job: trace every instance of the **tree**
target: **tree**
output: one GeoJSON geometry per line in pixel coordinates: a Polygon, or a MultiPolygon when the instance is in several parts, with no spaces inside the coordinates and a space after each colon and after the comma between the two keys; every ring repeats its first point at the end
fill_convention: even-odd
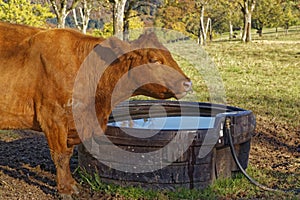
{"type": "MultiPolygon", "coordinates": [[[[141,29],[144,27],[144,23],[139,16],[141,15],[135,10],[132,10],[132,8],[129,4],[128,7],[126,10],[124,17],[124,26],[123,31],[124,29],[123,36],[124,41],[128,41],[130,39],[129,30],[133,30],[137,31],[137,29],[141,29]]],[[[135,37],[136,34],[140,34],[142,32],[137,33],[136,31],[132,37],[135,37]]],[[[135,2],[131,1],[130,4],[134,3],[135,2]]],[[[133,33],[132,31],[131,33],[133,33]]]]}
{"type": "Polygon", "coordinates": [[[239,4],[241,8],[241,10],[244,16],[244,24],[242,37],[242,41],[245,42],[250,42],[252,41],[251,32],[252,18],[252,14],[255,8],[256,4],[256,0],[243,0],[243,3],[239,2],[239,4]]]}
{"type": "Polygon", "coordinates": [[[259,35],[262,36],[264,27],[278,27],[280,24],[282,20],[283,14],[281,6],[280,0],[263,0],[265,1],[260,1],[258,2],[256,7],[256,11],[253,15],[253,20],[255,23],[255,27],[258,31],[259,35]]]}
{"type": "MultiPolygon", "coordinates": [[[[128,0],[126,3],[125,7],[124,18],[124,26],[123,31],[124,35],[123,36],[124,40],[129,40],[130,37],[128,33],[129,33],[129,29],[140,29],[146,25],[150,27],[153,23],[153,17],[157,11],[157,7],[161,4],[161,2],[157,0],[144,1],[132,0],[128,0]]],[[[141,34],[139,33],[134,33],[137,34],[141,34]]]]}
{"type": "Polygon", "coordinates": [[[93,7],[92,2],[94,1],[90,0],[82,0],[78,6],[72,10],[73,12],[73,16],[76,27],[80,30],[85,34],[86,34],[88,26],[88,25],[90,18],[91,11],[93,7]],[[77,19],[80,18],[80,23],[77,19]],[[79,18],[77,14],[77,13],[78,12],[79,14],[79,18]]]}
{"type": "Polygon", "coordinates": [[[57,27],[60,28],[64,28],[65,26],[65,22],[68,15],[75,7],[79,4],[80,0],[49,0],[51,4],[57,19],[57,27]]]}
{"type": "Polygon", "coordinates": [[[162,7],[161,7],[157,13],[157,15],[155,21],[155,25],[168,29],[172,29],[172,26],[177,22],[178,22],[182,21],[184,14],[182,8],[181,9],[180,5],[171,4],[169,3],[162,7]]]}
{"type": "Polygon", "coordinates": [[[299,6],[299,1],[293,0],[283,0],[281,4],[283,13],[281,23],[281,25],[285,28],[286,32],[287,34],[290,27],[297,24],[300,22],[299,6]]]}
{"type": "Polygon", "coordinates": [[[214,23],[214,27],[218,32],[229,31],[229,39],[235,38],[234,37],[234,28],[238,28],[241,27],[241,16],[240,9],[239,5],[236,0],[219,0],[213,4],[212,18],[215,22],[214,23]]]}
{"type": "Polygon", "coordinates": [[[90,0],[81,0],[81,1],[77,6],[77,7],[72,10],[74,22],[76,27],[84,33],[86,34],[87,30],[89,26],[90,18],[92,11],[98,11],[102,9],[108,5],[108,1],[106,0],[96,0],[98,1],[90,0]]]}
{"type": "Polygon", "coordinates": [[[194,1],[176,0],[174,1],[165,1],[165,5],[157,11],[157,17],[155,21],[155,24],[164,28],[171,29],[175,30],[193,37],[198,38],[198,43],[202,45],[206,45],[207,35],[208,31],[211,40],[212,38],[212,19],[206,15],[205,9],[210,9],[209,0],[198,0],[194,1]],[[207,23],[204,22],[207,21],[207,23]]]}
{"type": "Polygon", "coordinates": [[[11,0],[7,1],[3,0],[0,0],[0,20],[3,21],[11,22],[12,23],[23,24],[40,27],[45,25],[48,18],[51,18],[55,16],[50,12],[49,6],[36,3],[32,3],[28,0],[11,0]]]}
{"type": "Polygon", "coordinates": [[[199,15],[197,15],[194,2],[182,1],[168,1],[165,5],[160,7],[157,12],[156,14],[157,14],[154,22],[156,26],[168,29],[172,29],[188,35],[195,35],[197,38],[198,32],[198,28],[199,24],[198,19],[197,21],[199,15]]]}
{"type": "Polygon", "coordinates": [[[125,7],[127,0],[113,0],[114,5],[113,12],[113,27],[114,35],[116,35],[119,39],[123,39],[123,35],[124,21],[124,17],[125,7]]]}
{"type": "MultiPolygon", "coordinates": [[[[205,31],[205,24],[204,19],[205,7],[207,6],[208,2],[208,0],[198,0],[197,3],[200,10],[200,18],[198,38],[198,43],[202,45],[206,45],[207,35],[207,28],[205,31]]],[[[207,25],[209,22],[208,20],[208,22],[207,25]]]]}

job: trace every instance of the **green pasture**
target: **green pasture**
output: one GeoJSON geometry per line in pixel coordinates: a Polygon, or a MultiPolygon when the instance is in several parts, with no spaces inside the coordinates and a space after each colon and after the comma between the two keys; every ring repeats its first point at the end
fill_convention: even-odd
{"type": "Polygon", "coordinates": [[[220,42],[212,43],[205,48],[211,56],[219,70],[225,86],[227,103],[236,106],[251,110],[257,115],[263,116],[272,119],[289,124],[292,126],[299,126],[300,122],[299,111],[300,113],[300,84],[299,80],[300,74],[300,39],[298,43],[294,43],[277,42],[268,40],[254,42],[246,45],[239,42],[220,42]]]}
{"type": "MultiPolygon", "coordinates": [[[[228,199],[270,199],[275,200],[279,199],[298,200],[300,196],[290,192],[286,193],[280,191],[274,192],[263,191],[251,184],[249,182],[241,173],[232,178],[222,179],[218,179],[209,187],[203,190],[199,190],[193,189],[193,190],[182,188],[178,188],[174,191],[161,190],[163,191],[146,190],[138,187],[123,187],[112,184],[103,183],[97,174],[91,175],[84,171],[78,168],[76,173],[80,178],[81,182],[84,186],[89,187],[96,192],[102,192],[116,198],[121,197],[130,200],[138,200],[142,199],[149,200],[205,200],[228,199]]],[[[287,176],[280,174],[274,174],[268,178],[265,174],[267,171],[255,169],[251,166],[247,169],[247,173],[261,183],[266,185],[274,182],[276,178],[286,178],[286,184],[294,184],[294,186],[299,188],[300,185],[290,178],[288,180],[287,176]]]]}

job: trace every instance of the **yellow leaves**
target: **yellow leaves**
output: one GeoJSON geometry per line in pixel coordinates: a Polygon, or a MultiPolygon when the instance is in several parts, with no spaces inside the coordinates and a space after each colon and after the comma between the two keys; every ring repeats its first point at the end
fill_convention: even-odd
{"type": "Polygon", "coordinates": [[[12,22],[10,23],[25,24],[35,26],[44,26],[47,18],[53,18],[54,16],[55,15],[50,12],[50,6],[46,5],[36,4],[31,3],[29,0],[7,0],[9,1],[0,0],[0,20],[5,21],[12,22]]]}
{"type": "Polygon", "coordinates": [[[183,22],[174,22],[176,23],[172,24],[172,29],[180,32],[185,32],[186,26],[183,22]]]}
{"type": "Polygon", "coordinates": [[[129,28],[132,29],[140,29],[144,27],[144,23],[138,15],[138,12],[133,10],[130,11],[129,20],[129,28]]]}
{"type": "Polygon", "coordinates": [[[109,23],[105,23],[103,29],[103,30],[96,29],[94,30],[93,31],[92,35],[95,36],[99,37],[99,36],[104,38],[108,38],[112,36],[113,34],[113,23],[111,22],[107,22],[109,23]]]}

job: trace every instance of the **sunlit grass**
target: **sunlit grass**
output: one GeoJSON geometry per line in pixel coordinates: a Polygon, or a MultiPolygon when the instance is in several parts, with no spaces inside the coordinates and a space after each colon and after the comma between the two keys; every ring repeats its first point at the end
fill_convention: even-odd
{"type": "MultiPolygon", "coordinates": [[[[114,196],[121,196],[126,199],[135,200],[141,199],[150,200],[154,199],[157,200],[204,200],[227,199],[249,199],[262,197],[264,199],[283,199],[296,200],[300,197],[290,192],[279,191],[275,192],[264,191],[253,185],[241,174],[236,174],[235,178],[217,179],[207,188],[202,190],[179,188],[173,191],[161,190],[159,191],[143,189],[139,187],[123,187],[116,185],[103,183],[97,174],[91,175],[79,168],[77,172],[82,180],[81,184],[87,185],[95,191],[98,192],[104,192],[107,194],[114,196]]],[[[259,170],[249,167],[247,170],[248,174],[253,177],[259,182],[267,186],[277,188],[278,178],[282,178],[282,175],[274,172],[270,175],[266,170],[259,170]]],[[[297,180],[296,178],[292,179],[290,177],[289,184],[290,184],[297,180]]],[[[278,189],[287,189],[278,187],[278,189]]]]}
{"type": "Polygon", "coordinates": [[[227,103],[230,104],[252,110],[258,115],[266,116],[269,118],[275,118],[280,121],[287,122],[294,126],[300,125],[299,111],[300,113],[300,84],[299,80],[300,74],[300,44],[258,44],[254,43],[245,45],[238,42],[231,43],[210,43],[206,48],[219,70],[221,74],[226,90],[227,103]]]}
{"type": "Polygon", "coordinates": [[[0,140],[9,141],[19,138],[19,134],[18,134],[11,130],[0,130],[0,140]]]}

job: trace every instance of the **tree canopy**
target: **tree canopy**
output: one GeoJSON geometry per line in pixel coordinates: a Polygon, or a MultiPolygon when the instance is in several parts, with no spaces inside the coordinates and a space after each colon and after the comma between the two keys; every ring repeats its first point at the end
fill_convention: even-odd
{"type": "Polygon", "coordinates": [[[32,4],[30,0],[0,0],[0,19],[1,21],[5,21],[13,23],[24,24],[34,26],[44,26],[46,23],[46,19],[54,17],[54,15],[50,10],[49,6],[42,5],[38,3],[33,3],[32,4]]]}
{"type": "MultiPolygon", "coordinates": [[[[153,26],[176,30],[192,37],[197,38],[207,30],[207,25],[208,21],[211,23],[214,34],[221,34],[224,32],[229,32],[232,39],[234,30],[249,30],[254,28],[262,32],[264,27],[273,28],[282,27],[288,30],[290,26],[300,25],[300,5],[299,0],[196,0],[192,1],[182,0],[149,0],[145,1],[129,0],[95,0],[97,1],[86,0],[0,0],[0,20],[37,26],[44,26],[47,18],[52,18],[56,16],[56,22],[58,27],[64,27],[65,21],[71,22],[73,27],[80,27],[85,33],[89,25],[89,21],[97,22],[97,30],[105,28],[106,34],[111,31],[111,25],[113,25],[113,32],[127,32],[129,22],[131,28],[139,28],[145,26],[153,26]],[[74,17],[68,16],[72,9],[74,17]],[[50,2],[51,6],[46,2],[50,2]],[[76,8],[77,12],[73,10],[76,8]]],[[[244,31],[243,38],[251,37],[251,35],[247,35],[244,31]]]]}

